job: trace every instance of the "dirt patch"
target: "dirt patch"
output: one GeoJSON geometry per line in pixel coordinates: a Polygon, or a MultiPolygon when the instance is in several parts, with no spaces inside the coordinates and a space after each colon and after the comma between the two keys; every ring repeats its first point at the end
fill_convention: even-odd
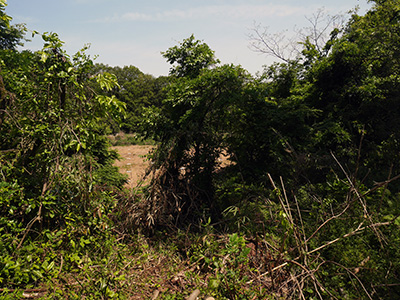
{"type": "Polygon", "coordinates": [[[128,180],[127,187],[131,188],[135,188],[145,173],[146,168],[150,165],[146,155],[155,147],[150,145],[130,145],[128,146],[115,146],[111,148],[115,150],[120,154],[121,158],[114,163],[115,166],[119,167],[121,173],[129,176],[128,180]]]}
{"type": "MultiPolygon", "coordinates": [[[[113,146],[112,149],[116,150],[122,158],[114,163],[115,166],[119,167],[121,173],[129,176],[128,182],[126,186],[129,188],[135,188],[140,181],[142,179],[149,164],[150,163],[146,156],[155,146],[151,145],[130,145],[126,146],[113,146]]],[[[223,152],[218,160],[221,168],[225,167],[232,163],[232,162],[228,160],[228,156],[224,150],[223,152]]]]}

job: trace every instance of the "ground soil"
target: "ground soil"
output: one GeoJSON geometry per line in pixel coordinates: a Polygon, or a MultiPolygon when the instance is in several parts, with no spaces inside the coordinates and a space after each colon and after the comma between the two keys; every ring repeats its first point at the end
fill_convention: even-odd
{"type": "Polygon", "coordinates": [[[117,146],[111,147],[118,152],[121,158],[115,162],[115,166],[119,167],[121,173],[129,175],[128,182],[126,186],[130,188],[135,188],[139,182],[143,177],[145,173],[146,168],[149,166],[149,162],[146,156],[153,148],[155,146],[147,145],[131,145],[127,146],[117,146]]]}
{"type": "MultiPolygon", "coordinates": [[[[119,167],[121,173],[129,175],[126,187],[134,189],[133,188],[137,187],[138,183],[142,180],[146,170],[149,165],[149,161],[145,156],[155,147],[151,145],[127,145],[123,146],[113,146],[112,148],[118,152],[121,158],[114,163],[115,166],[119,167]]],[[[225,167],[232,163],[228,159],[228,157],[224,151],[218,160],[220,164],[220,167],[225,167]]]]}

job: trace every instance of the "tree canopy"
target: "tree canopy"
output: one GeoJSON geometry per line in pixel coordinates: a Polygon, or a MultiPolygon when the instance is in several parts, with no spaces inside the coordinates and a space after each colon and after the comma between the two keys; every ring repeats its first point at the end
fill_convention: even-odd
{"type": "MultiPolygon", "coordinates": [[[[91,71],[95,74],[98,73],[107,72],[115,75],[118,83],[111,91],[107,91],[106,95],[113,95],[122,102],[126,104],[126,114],[122,120],[121,124],[111,122],[110,127],[112,133],[116,133],[121,130],[128,133],[133,133],[138,132],[145,121],[145,117],[146,109],[153,106],[158,108],[161,104],[162,100],[165,96],[165,92],[164,88],[167,87],[171,79],[165,76],[155,77],[149,74],[145,74],[137,68],[133,66],[113,67],[102,64],[95,64],[91,71]]],[[[99,90],[97,91],[100,93],[103,91],[99,90]]]]}
{"type": "Polygon", "coordinates": [[[171,65],[175,64],[170,70],[170,74],[179,77],[194,77],[198,76],[203,69],[210,67],[215,64],[219,62],[214,56],[214,51],[211,50],[207,44],[203,43],[199,40],[195,40],[194,34],[190,36],[190,37],[186,39],[178,46],[171,47],[167,51],[162,53],[167,60],[171,65]]]}
{"type": "Polygon", "coordinates": [[[1,0],[0,3],[0,49],[16,49],[16,47],[22,45],[22,41],[24,37],[26,30],[25,26],[22,24],[15,25],[11,25],[12,18],[5,13],[5,8],[7,4],[5,0],[1,0]]]}

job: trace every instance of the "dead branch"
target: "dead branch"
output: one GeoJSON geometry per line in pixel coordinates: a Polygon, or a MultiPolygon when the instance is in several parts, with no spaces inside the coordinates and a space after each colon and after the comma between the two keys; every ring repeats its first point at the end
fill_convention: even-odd
{"type": "Polygon", "coordinates": [[[345,22],[344,16],[340,14],[332,16],[325,13],[324,9],[320,8],[314,13],[310,17],[305,17],[309,24],[309,26],[299,30],[295,30],[300,39],[300,41],[304,43],[307,39],[313,44],[320,55],[324,55],[324,48],[329,38],[331,32],[334,28],[341,29],[345,22]]]}
{"type": "MultiPolygon", "coordinates": [[[[41,222],[42,220],[42,203],[40,203],[39,209],[37,214],[28,224],[24,232],[24,234],[21,240],[16,249],[17,250],[21,247],[27,235],[31,229],[34,223],[38,221],[41,222]]],[[[45,182],[43,186],[41,196],[43,197],[47,190],[47,182],[45,182]]]]}
{"type": "Polygon", "coordinates": [[[385,226],[392,224],[392,222],[390,221],[388,222],[387,222],[371,224],[367,226],[361,227],[363,224],[363,222],[359,224],[357,228],[351,232],[350,232],[346,234],[341,237],[335,239],[326,243],[326,244],[320,246],[313,250],[306,253],[306,255],[308,255],[318,251],[331,245],[343,239],[360,233],[365,230],[369,228],[374,228],[372,229],[376,230],[376,227],[385,226]]]}
{"type": "Polygon", "coordinates": [[[361,286],[368,297],[368,298],[372,300],[372,299],[371,295],[370,295],[362,282],[356,274],[344,266],[336,262],[332,261],[326,261],[327,263],[331,263],[336,265],[342,268],[347,272],[353,276],[358,282],[361,286]]]}
{"type": "Polygon", "coordinates": [[[383,186],[385,186],[394,181],[399,179],[400,178],[400,174],[397,175],[385,181],[381,182],[375,182],[375,187],[362,194],[362,198],[363,197],[368,194],[373,192],[383,186]]]}
{"type": "Polygon", "coordinates": [[[249,34],[250,43],[250,47],[253,51],[268,55],[279,59],[285,62],[289,62],[292,58],[295,51],[294,46],[295,45],[293,41],[286,38],[285,31],[277,33],[270,33],[268,27],[262,27],[256,24],[252,34],[249,34]]]}
{"type": "Polygon", "coordinates": [[[200,290],[198,289],[197,289],[191,293],[191,295],[186,299],[189,300],[196,300],[197,298],[200,294],[200,290]]]}
{"type": "MultiPolygon", "coordinates": [[[[22,297],[26,299],[34,299],[43,297],[48,290],[44,288],[34,288],[32,289],[26,289],[22,291],[22,297]]],[[[13,289],[1,288],[0,291],[0,293],[12,293],[21,290],[13,289]]]]}
{"type": "MultiPolygon", "coordinates": [[[[368,211],[366,203],[348,174],[335,156],[332,151],[331,154],[334,159],[339,166],[346,177],[348,181],[356,195],[360,202],[363,208],[365,217],[369,219],[370,223],[373,224],[373,221],[371,216],[368,211]]],[[[380,243],[382,248],[383,248],[383,244],[384,238],[382,234],[374,227],[372,227],[380,243]]]]}
{"type": "Polygon", "coordinates": [[[339,214],[335,215],[328,219],[323,222],[312,234],[309,238],[307,238],[305,242],[308,243],[323,227],[331,221],[338,218],[344,214],[350,206],[349,207],[349,203],[339,214]]]}
{"type": "Polygon", "coordinates": [[[299,29],[294,28],[292,37],[287,37],[288,30],[275,33],[271,33],[268,26],[263,27],[259,24],[254,24],[252,31],[248,36],[250,40],[250,44],[249,48],[254,51],[274,57],[286,63],[301,55],[303,45],[308,41],[313,45],[320,55],[326,55],[329,50],[324,48],[330,38],[330,34],[333,29],[337,29],[341,30],[345,22],[345,19],[343,15],[339,15],[331,16],[326,14],[323,9],[319,9],[317,12],[306,18],[310,26],[299,29]]]}

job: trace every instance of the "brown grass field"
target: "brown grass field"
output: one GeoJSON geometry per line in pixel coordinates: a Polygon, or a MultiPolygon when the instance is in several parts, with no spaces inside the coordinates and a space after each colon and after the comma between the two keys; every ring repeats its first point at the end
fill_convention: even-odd
{"type": "MultiPolygon", "coordinates": [[[[155,147],[152,145],[125,145],[123,146],[113,146],[112,149],[116,150],[119,154],[121,158],[114,163],[115,166],[117,166],[122,174],[127,174],[129,177],[127,182],[126,187],[134,189],[143,177],[145,173],[146,169],[149,165],[149,161],[145,156],[155,147]]],[[[228,157],[224,151],[219,158],[220,167],[225,167],[231,163],[228,161],[228,157]]]]}
{"type": "Polygon", "coordinates": [[[120,172],[129,176],[128,180],[127,187],[131,188],[135,188],[144,175],[145,171],[149,164],[149,162],[146,156],[153,148],[155,146],[147,145],[131,145],[127,146],[117,146],[111,147],[118,152],[121,158],[114,163],[115,166],[119,167],[120,172]]]}

